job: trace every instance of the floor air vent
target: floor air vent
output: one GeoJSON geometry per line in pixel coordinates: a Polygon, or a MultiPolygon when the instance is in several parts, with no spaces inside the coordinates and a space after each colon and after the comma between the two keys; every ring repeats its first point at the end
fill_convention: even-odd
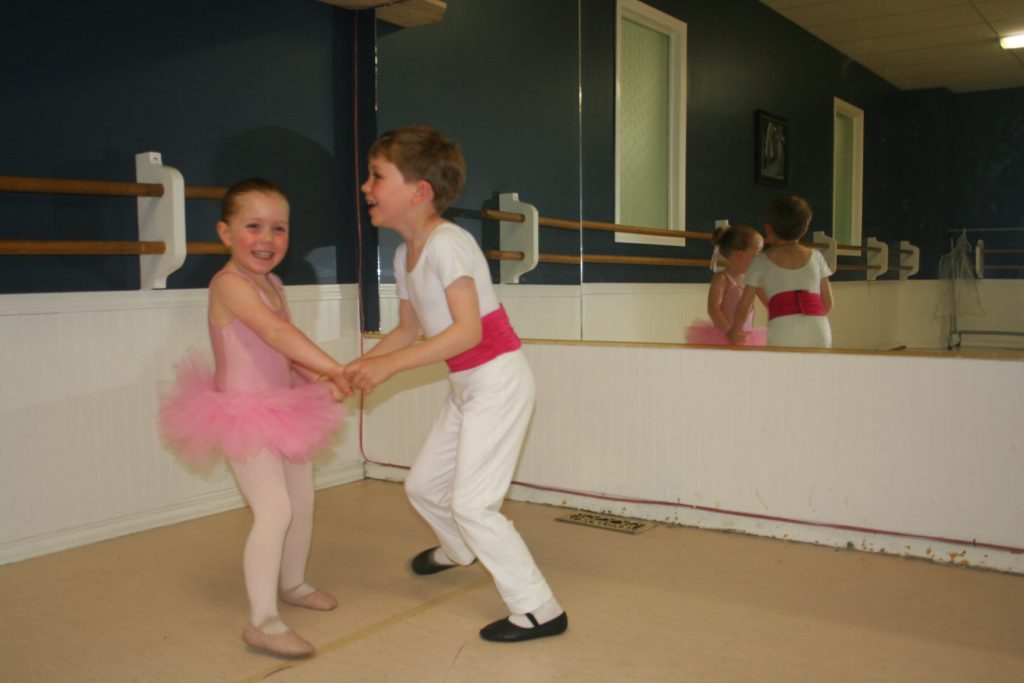
{"type": "Polygon", "coordinates": [[[559,521],[632,534],[638,534],[653,528],[655,524],[649,522],[606,514],[589,512],[577,512],[555,519],[559,521]]]}

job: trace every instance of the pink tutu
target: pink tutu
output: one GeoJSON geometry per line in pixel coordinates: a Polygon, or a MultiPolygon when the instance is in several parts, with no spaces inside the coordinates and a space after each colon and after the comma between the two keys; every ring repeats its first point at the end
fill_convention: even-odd
{"type": "MultiPolygon", "coordinates": [[[[729,345],[730,343],[726,333],[707,320],[697,320],[686,329],[685,339],[688,344],[721,345],[729,345]]],[[[747,332],[747,337],[742,346],[767,346],[767,328],[755,328],[747,332]]]]}
{"type": "Polygon", "coordinates": [[[330,445],[332,433],[340,427],[345,411],[332,398],[330,387],[320,383],[309,383],[287,388],[239,392],[220,392],[215,388],[213,369],[194,350],[175,364],[176,382],[165,390],[160,397],[159,420],[162,435],[181,458],[192,463],[207,464],[221,454],[232,460],[243,460],[265,449],[294,462],[306,462],[330,445]]]}

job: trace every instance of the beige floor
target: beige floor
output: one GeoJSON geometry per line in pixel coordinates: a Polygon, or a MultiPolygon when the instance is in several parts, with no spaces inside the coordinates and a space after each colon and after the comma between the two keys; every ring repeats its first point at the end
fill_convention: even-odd
{"type": "Polygon", "coordinates": [[[636,536],[553,521],[565,510],[514,502],[506,507],[570,615],[570,631],[561,637],[513,645],[490,644],[477,637],[479,627],[505,614],[488,576],[479,565],[428,577],[415,577],[407,568],[408,559],[433,539],[409,507],[398,484],[367,481],[320,491],[310,578],[340,596],[341,608],[326,614],[284,606],[285,619],[320,648],[317,657],[295,664],[248,651],[238,637],[247,615],[239,564],[250,513],[240,510],[0,567],[0,682],[47,682],[352,681],[443,682],[530,681],[768,681],[1024,681],[1024,577],[730,534],[662,526],[636,536]]]}

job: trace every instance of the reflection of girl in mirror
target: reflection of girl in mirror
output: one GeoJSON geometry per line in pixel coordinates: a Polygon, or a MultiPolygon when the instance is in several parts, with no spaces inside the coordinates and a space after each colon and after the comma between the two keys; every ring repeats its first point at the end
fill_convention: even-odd
{"type": "MultiPolygon", "coordinates": [[[[697,320],[686,329],[686,342],[694,344],[729,344],[728,332],[732,325],[735,310],[743,295],[745,275],[750,265],[763,248],[764,241],[757,231],[746,225],[715,228],[712,239],[715,248],[711,261],[712,271],[716,270],[719,253],[727,260],[728,265],[712,277],[707,300],[707,311],[711,321],[697,320]]],[[[766,329],[753,329],[753,308],[749,307],[741,329],[746,335],[743,344],[750,346],[764,346],[766,342],[766,329]]]]}
{"type": "Polygon", "coordinates": [[[819,250],[799,243],[808,230],[812,216],[811,208],[805,199],[791,195],[776,199],[768,208],[765,227],[769,250],[755,258],[748,271],[743,295],[736,309],[728,336],[733,343],[742,343],[746,337],[743,326],[755,296],[767,297],[769,313],[767,344],[773,346],[831,348],[831,331],[827,316],[832,307],[832,295],[828,277],[832,272],[819,250]]]}

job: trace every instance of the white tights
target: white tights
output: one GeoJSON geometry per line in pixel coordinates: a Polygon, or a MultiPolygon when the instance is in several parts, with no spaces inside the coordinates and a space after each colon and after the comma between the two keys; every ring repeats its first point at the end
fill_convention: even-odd
{"type": "Polygon", "coordinates": [[[258,455],[244,462],[229,461],[237,483],[253,513],[254,521],[245,546],[243,561],[246,588],[250,604],[252,623],[258,625],[277,614],[277,588],[290,589],[303,584],[312,535],[314,490],[311,463],[293,463],[262,450],[258,455]]]}

